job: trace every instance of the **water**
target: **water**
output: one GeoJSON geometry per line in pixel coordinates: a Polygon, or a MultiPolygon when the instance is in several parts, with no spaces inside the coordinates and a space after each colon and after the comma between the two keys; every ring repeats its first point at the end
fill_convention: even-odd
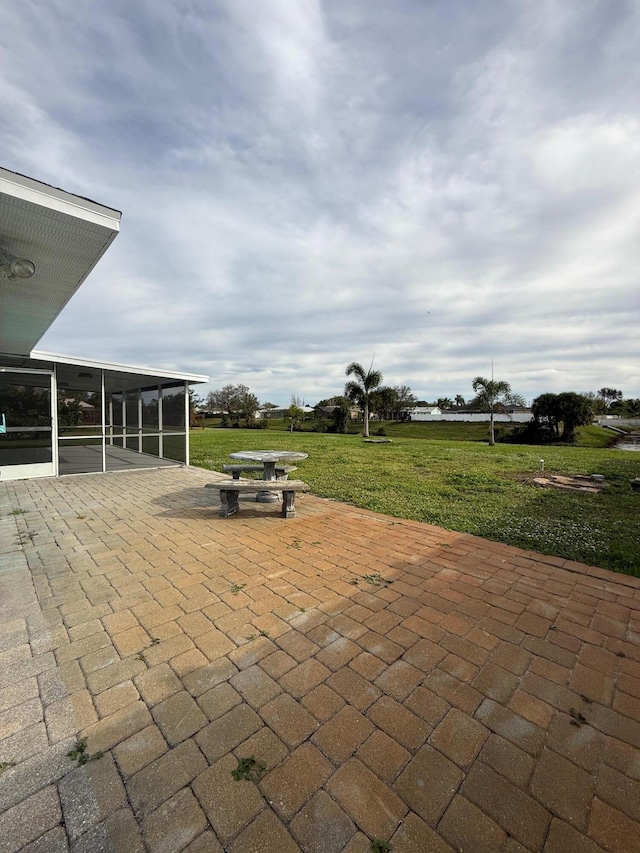
{"type": "Polygon", "coordinates": [[[615,446],[619,449],[629,451],[640,451],[640,433],[633,433],[626,436],[617,442],[615,446]]]}

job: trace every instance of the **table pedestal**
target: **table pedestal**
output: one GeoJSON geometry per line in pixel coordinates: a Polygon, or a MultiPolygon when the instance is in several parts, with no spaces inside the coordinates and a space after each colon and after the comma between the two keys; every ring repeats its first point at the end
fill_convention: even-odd
{"type": "Polygon", "coordinates": [[[269,491],[259,491],[256,495],[256,502],[265,503],[271,503],[280,501],[280,496],[276,493],[269,491]]]}
{"type": "MultiPolygon", "coordinates": [[[[277,493],[269,491],[258,491],[256,498],[256,502],[265,503],[271,503],[281,501],[281,496],[277,493]]],[[[276,461],[264,461],[264,467],[263,480],[267,481],[276,480],[276,475],[275,471],[276,465],[276,461]]]]}

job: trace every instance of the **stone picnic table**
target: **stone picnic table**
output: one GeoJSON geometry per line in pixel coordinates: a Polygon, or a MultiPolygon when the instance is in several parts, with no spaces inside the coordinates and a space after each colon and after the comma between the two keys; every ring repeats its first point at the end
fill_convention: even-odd
{"type": "MultiPolygon", "coordinates": [[[[276,465],[300,461],[307,458],[308,454],[301,452],[282,450],[274,450],[250,451],[235,452],[230,454],[230,458],[242,461],[253,462],[259,463],[263,465],[263,475],[262,480],[267,481],[276,480],[276,465]]],[[[274,502],[278,500],[278,496],[270,491],[258,491],[256,498],[256,502],[269,503],[274,502]]]]}

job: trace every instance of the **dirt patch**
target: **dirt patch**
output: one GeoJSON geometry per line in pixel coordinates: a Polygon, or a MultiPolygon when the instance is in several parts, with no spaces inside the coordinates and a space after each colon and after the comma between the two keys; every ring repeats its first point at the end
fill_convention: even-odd
{"type": "Polygon", "coordinates": [[[531,482],[535,485],[546,488],[552,488],[569,491],[596,494],[609,487],[608,482],[600,475],[583,475],[567,476],[546,474],[534,478],[531,482]]]}

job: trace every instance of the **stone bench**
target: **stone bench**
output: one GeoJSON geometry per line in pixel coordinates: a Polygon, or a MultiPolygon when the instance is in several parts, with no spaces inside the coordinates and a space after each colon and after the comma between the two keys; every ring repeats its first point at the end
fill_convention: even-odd
{"type": "Polygon", "coordinates": [[[286,518],[295,517],[295,495],[297,491],[304,492],[309,491],[309,486],[301,481],[277,480],[261,481],[263,480],[243,481],[233,479],[206,484],[205,488],[217,489],[220,494],[220,505],[219,516],[225,518],[237,513],[239,508],[238,501],[240,493],[270,492],[277,493],[282,492],[282,516],[286,518]]]}
{"type": "MultiPolygon", "coordinates": [[[[238,481],[241,473],[250,472],[264,472],[264,465],[256,464],[226,464],[222,466],[222,471],[226,473],[232,473],[233,479],[238,481]]],[[[277,480],[283,479],[287,480],[288,474],[297,470],[297,466],[288,466],[276,465],[275,470],[277,480]]]]}

